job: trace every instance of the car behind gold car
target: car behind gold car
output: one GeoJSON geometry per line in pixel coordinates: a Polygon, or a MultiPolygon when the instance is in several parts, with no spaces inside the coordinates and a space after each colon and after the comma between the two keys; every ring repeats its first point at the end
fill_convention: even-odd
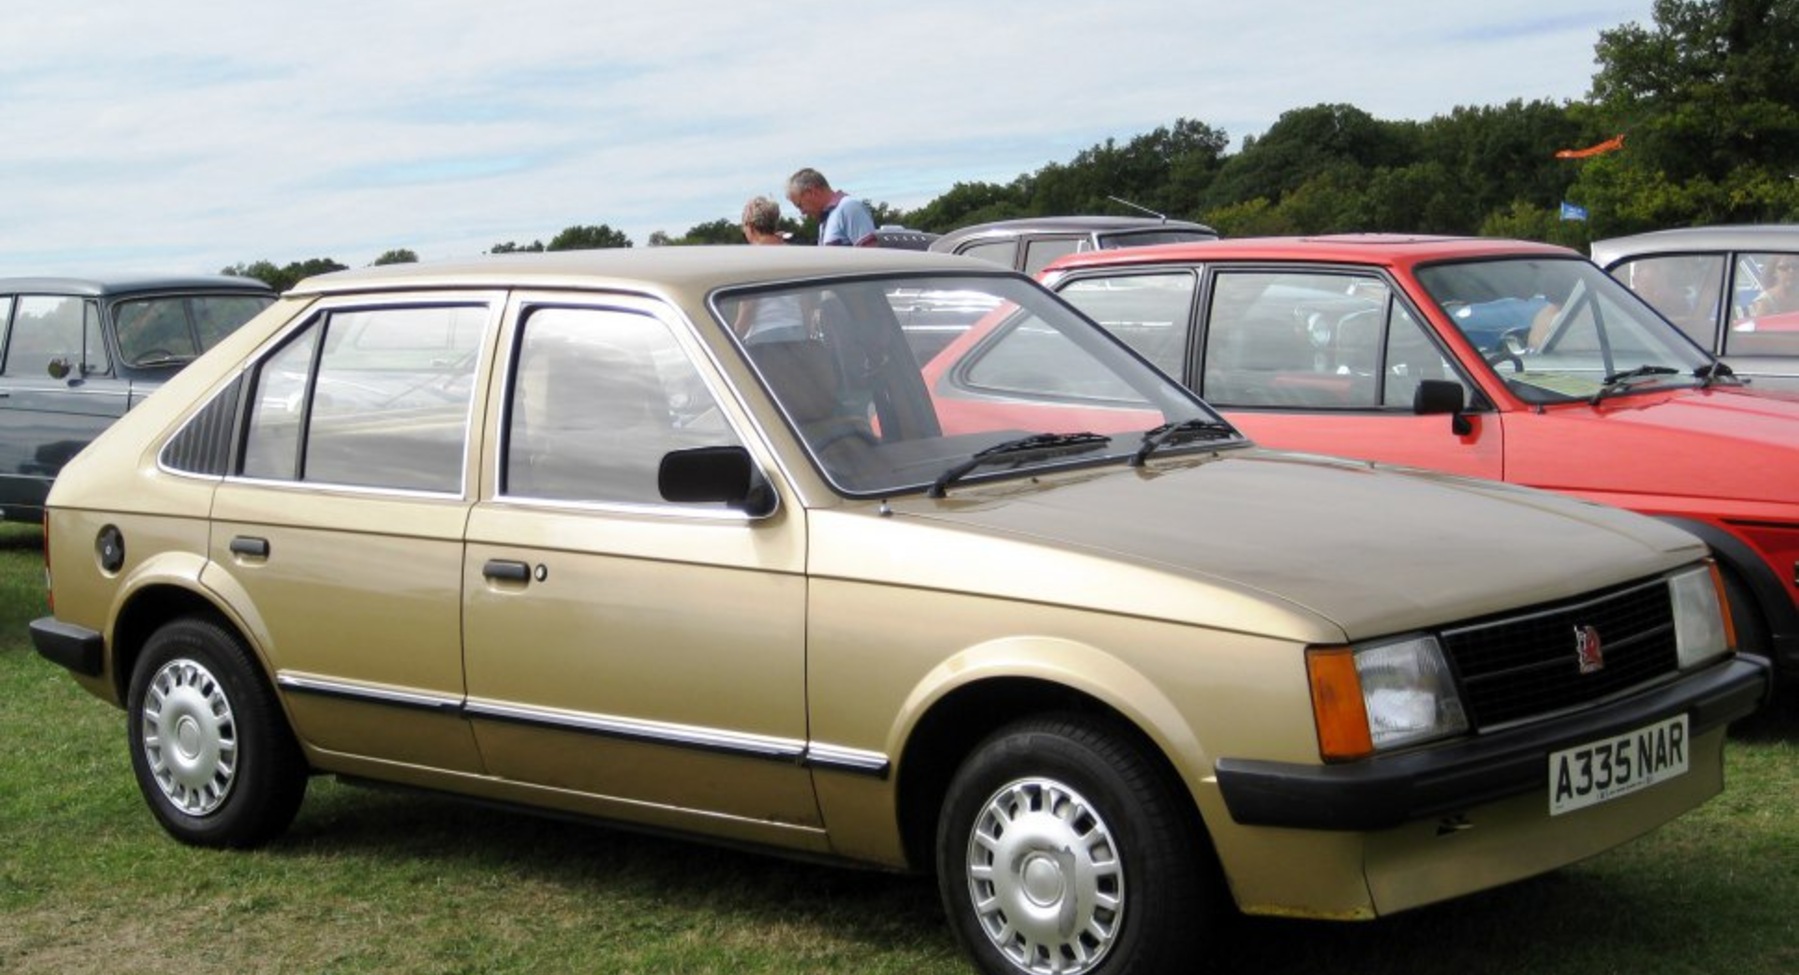
{"type": "Polygon", "coordinates": [[[273,839],[295,817],[310,773],[399,784],[807,856],[937,874],[952,926],[985,971],[1083,973],[1204,967],[1222,909],[1324,918],[1373,918],[1551,870],[1655,828],[1721,790],[1724,730],[1766,695],[1766,662],[1735,654],[1714,571],[1692,536],[1628,513],[1505,485],[1257,449],[1189,393],[1024,277],[957,257],[895,251],[732,247],[535,255],[352,271],[308,280],[165,386],[70,463],[52,490],[46,527],[54,614],[31,624],[38,651],[127,714],[132,768],[158,822],[184,843],[241,848],[273,839]],[[1031,340],[971,361],[954,394],[927,387],[904,330],[913,313],[948,301],[1018,317],[1031,340]]]}

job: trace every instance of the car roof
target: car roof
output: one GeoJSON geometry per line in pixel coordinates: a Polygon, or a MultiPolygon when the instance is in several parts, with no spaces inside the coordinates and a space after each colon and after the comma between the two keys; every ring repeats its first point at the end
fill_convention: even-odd
{"type": "Polygon", "coordinates": [[[1303,237],[1244,237],[1078,253],[1065,256],[1051,263],[1046,270],[1073,270],[1081,267],[1236,260],[1297,261],[1380,265],[1393,267],[1467,259],[1514,256],[1532,256],[1585,259],[1579,252],[1557,245],[1515,239],[1388,234],[1347,234],[1303,237]]]}
{"type": "Polygon", "coordinates": [[[340,271],[302,279],[289,294],[313,295],[402,288],[498,288],[529,287],[674,292],[702,295],[723,287],[774,283],[799,279],[881,273],[950,273],[1005,274],[1005,270],[971,258],[894,248],[802,246],[694,245],[486,255],[458,260],[394,264],[340,271]]]}
{"type": "Polygon", "coordinates": [[[0,293],[25,293],[73,295],[99,297],[151,292],[227,290],[239,292],[249,290],[275,293],[269,285],[259,279],[225,275],[183,275],[120,274],[81,277],[36,276],[0,278],[0,293]]]}
{"type": "Polygon", "coordinates": [[[1799,249],[1799,224],[1745,224],[1698,227],[1674,228],[1595,241],[1591,246],[1591,253],[1598,263],[1609,265],[1627,257],[1649,254],[1664,254],[1700,251],[1746,251],[1776,249],[1799,249]]]}
{"type": "Polygon", "coordinates": [[[970,225],[947,232],[932,245],[934,249],[946,249],[956,243],[981,236],[1005,237],[1028,233],[1097,233],[1165,229],[1198,231],[1215,235],[1216,231],[1206,225],[1190,221],[1141,216],[1067,215],[1018,218],[970,225]]]}

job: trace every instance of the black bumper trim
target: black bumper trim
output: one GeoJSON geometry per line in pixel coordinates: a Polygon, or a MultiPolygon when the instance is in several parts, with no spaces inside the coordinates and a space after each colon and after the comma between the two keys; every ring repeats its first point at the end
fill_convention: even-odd
{"type": "Polygon", "coordinates": [[[1221,793],[1234,821],[1246,825],[1357,831],[1391,828],[1416,819],[1464,811],[1476,805],[1547,787],[1547,757],[1556,750],[1621,733],[1682,712],[1689,714],[1690,733],[1695,736],[1751,714],[1767,699],[1771,683],[1769,662],[1759,657],[1741,654],[1726,663],[1592,711],[1459,742],[1341,765],[1318,765],[1223,758],[1215,766],[1221,793]]]}
{"type": "Polygon", "coordinates": [[[63,622],[53,617],[41,617],[30,622],[29,628],[34,646],[42,657],[75,673],[91,677],[100,676],[103,670],[104,652],[104,636],[97,631],[63,622]]]}

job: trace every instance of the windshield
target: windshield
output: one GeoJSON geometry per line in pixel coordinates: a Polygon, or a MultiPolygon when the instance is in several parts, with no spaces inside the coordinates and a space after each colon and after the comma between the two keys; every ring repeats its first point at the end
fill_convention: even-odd
{"type": "Polygon", "coordinates": [[[1198,399],[1032,282],[1014,276],[959,275],[841,280],[723,295],[714,303],[720,318],[739,336],[744,352],[819,468],[846,495],[869,496],[928,490],[940,494],[954,485],[1070,464],[1132,463],[1150,435],[1156,457],[1242,440],[1198,399]],[[1183,425],[1184,436],[1168,437],[1170,425],[1183,425]]]}
{"type": "Polygon", "coordinates": [[[116,330],[122,359],[129,366],[145,367],[184,364],[210,348],[273,302],[273,296],[217,294],[213,295],[173,295],[123,301],[115,309],[116,330]]]}
{"type": "Polygon", "coordinates": [[[1582,259],[1533,258],[1475,261],[1419,268],[1417,278],[1433,300],[1481,353],[1514,393],[1528,403],[1546,403],[1592,398],[1648,388],[1692,385],[1711,381],[1712,358],[1598,267],[1582,259]]]}

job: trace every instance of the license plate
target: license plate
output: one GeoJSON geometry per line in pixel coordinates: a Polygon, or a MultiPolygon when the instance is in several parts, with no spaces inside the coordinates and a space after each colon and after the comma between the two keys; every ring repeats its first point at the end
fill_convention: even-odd
{"type": "Polygon", "coordinates": [[[1550,816],[1559,815],[1624,796],[1685,773],[1688,769],[1688,717],[1684,713],[1620,735],[1551,753],[1548,764],[1550,816]]]}

